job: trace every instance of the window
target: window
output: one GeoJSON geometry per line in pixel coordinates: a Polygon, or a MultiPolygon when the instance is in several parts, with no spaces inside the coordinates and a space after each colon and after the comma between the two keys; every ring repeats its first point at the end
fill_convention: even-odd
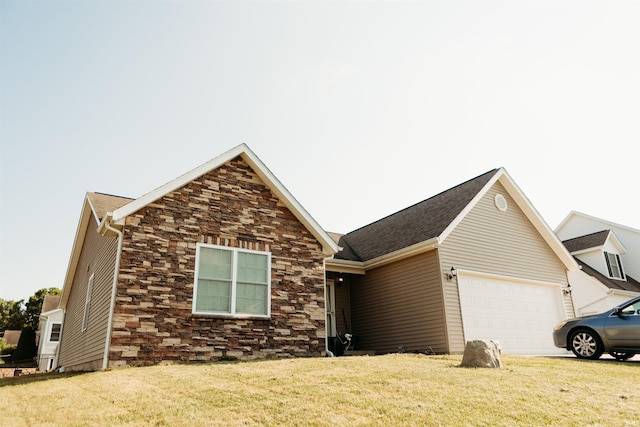
{"type": "Polygon", "coordinates": [[[640,301],[638,301],[633,304],[631,304],[621,309],[622,315],[628,316],[632,315],[636,315],[640,316],[640,301]]]}
{"type": "Polygon", "coordinates": [[[621,279],[625,279],[623,269],[622,271],[622,266],[619,255],[611,253],[605,252],[605,257],[609,274],[610,277],[615,278],[621,279]]]}
{"type": "Polygon", "coordinates": [[[94,279],[93,273],[90,277],[87,287],[83,319],[82,328],[83,332],[87,330],[89,317],[90,306],[92,290],[94,279]]]}
{"type": "Polygon", "coordinates": [[[52,326],[50,335],[49,340],[51,342],[56,342],[60,341],[61,327],[61,323],[53,323],[52,326]]]}
{"type": "Polygon", "coordinates": [[[270,270],[271,258],[270,253],[209,245],[199,244],[196,251],[196,264],[193,312],[199,314],[243,315],[262,317],[268,317],[270,313],[270,270]]]}

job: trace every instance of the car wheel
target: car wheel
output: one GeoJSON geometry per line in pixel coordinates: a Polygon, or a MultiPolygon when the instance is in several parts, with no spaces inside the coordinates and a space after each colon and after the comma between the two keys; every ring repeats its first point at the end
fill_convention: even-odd
{"type": "Polygon", "coordinates": [[[620,361],[624,361],[634,356],[636,354],[634,353],[633,353],[613,351],[609,354],[612,356],[616,359],[620,361]]]}
{"type": "Polygon", "coordinates": [[[585,329],[581,329],[572,333],[569,341],[571,350],[578,358],[587,359],[597,359],[603,354],[603,346],[601,340],[595,332],[585,329]]]}

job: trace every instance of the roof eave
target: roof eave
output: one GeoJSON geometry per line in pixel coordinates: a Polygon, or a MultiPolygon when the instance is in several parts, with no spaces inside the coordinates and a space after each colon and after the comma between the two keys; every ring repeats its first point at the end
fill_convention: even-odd
{"type": "Polygon", "coordinates": [[[578,264],[573,257],[559,239],[553,230],[549,226],[507,172],[502,167],[499,181],[517,203],[520,208],[534,226],[538,232],[545,241],[562,262],[568,271],[576,271],[580,269],[578,264]]]}
{"type": "Polygon", "coordinates": [[[440,242],[438,236],[430,239],[369,260],[363,262],[333,259],[329,259],[325,262],[327,271],[348,273],[350,271],[338,271],[339,268],[352,268],[355,270],[362,271],[355,274],[363,274],[368,270],[379,267],[435,249],[439,246],[440,242]]]}
{"type": "Polygon", "coordinates": [[[118,209],[114,210],[112,214],[112,223],[120,224],[128,216],[169,193],[178,189],[186,184],[223,165],[236,157],[241,156],[294,215],[312,234],[321,244],[324,254],[329,256],[338,252],[338,246],[284,186],[246,144],[241,144],[175,179],[118,209]]]}
{"type": "Polygon", "coordinates": [[[94,211],[89,199],[88,194],[86,194],[77,229],[73,244],[65,278],[63,283],[62,292],[59,304],[59,308],[65,308],[66,306],[74,279],[77,266],[80,258],[82,247],[87,231],[91,215],[97,218],[96,212],[94,211]]]}
{"type": "Polygon", "coordinates": [[[449,225],[440,236],[440,241],[444,241],[447,237],[482,198],[496,182],[500,182],[517,204],[542,237],[565,266],[569,272],[579,270],[578,265],[566,248],[555,234],[542,218],[529,200],[504,168],[500,168],[497,172],[476,195],[472,200],[449,225]]]}

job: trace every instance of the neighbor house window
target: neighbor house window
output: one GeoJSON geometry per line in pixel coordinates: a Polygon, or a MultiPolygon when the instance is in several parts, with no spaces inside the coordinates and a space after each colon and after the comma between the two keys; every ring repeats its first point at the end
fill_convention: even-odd
{"type": "Polygon", "coordinates": [[[60,341],[61,327],[61,323],[53,323],[52,326],[50,335],[49,340],[51,342],[56,342],[60,341]]]}
{"type": "Polygon", "coordinates": [[[93,273],[90,277],[87,287],[85,302],[84,313],[83,317],[82,330],[83,332],[87,329],[88,325],[89,316],[91,299],[92,290],[94,279],[93,273]]]}
{"type": "Polygon", "coordinates": [[[605,255],[609,276],[613,278],[624,279],[624,273],[622,269],[622,265],[618,254],[609,253],[605,252],[605,255]]]}
{"type": "Polygon", "coordinates": [[[252,316],[265,317],[270,316],[270,270],[271,258],[270,253],[211,245],[199,244],[196,250],[196,265],[193,312],[199,314],[246,315],[252,316]]]}

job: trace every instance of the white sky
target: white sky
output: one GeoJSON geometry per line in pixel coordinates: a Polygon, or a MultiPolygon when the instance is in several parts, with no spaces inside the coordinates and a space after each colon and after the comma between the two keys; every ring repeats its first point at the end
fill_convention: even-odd
{"type": "Polygon", "coordinates": [[[377,2],[52,1],[4,0],[0,4],[0,185],[0,299],[26,299],[41,287],[62,286],[85,192],[96,191],[131,197],[140,196],[241,143],[247,143],[317,221],[328,231],[348,232],[499,166],[504,166],[552,229],[572,210],[640,229],[639,172],[640,106],[640,1],[461,1],[377,2]]]}

